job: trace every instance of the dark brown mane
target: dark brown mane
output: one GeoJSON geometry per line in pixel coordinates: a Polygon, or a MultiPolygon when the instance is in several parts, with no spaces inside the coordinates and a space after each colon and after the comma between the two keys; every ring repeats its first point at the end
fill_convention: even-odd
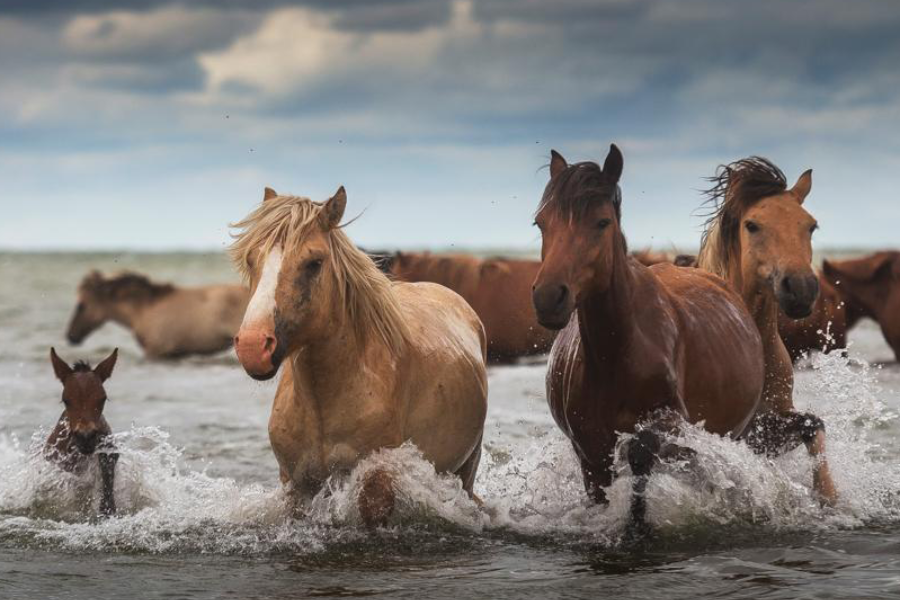
{"type": "Polygon", "coordinates": [[[146,301],[158,299],[175,291],[175,287],[170,284],[160,284],[154,283],[147,277],[136,273],[126,272],[113,278],[89,280],[88,284],[95,293],[107,300],[121,300],[146,301]]]}
{"type": "Polygon", "coordinates": [[[546,208],[579,218],[593,202],[612,202],[615,210],[617,221],[621,222],[621,192],[618,185],[610,181],[597,163],[587,161],[569,165],[565,170],[547,184],[537,211],[538,214],[546,208]]]}
{"type": "Polygon", "coordinates": [[[72,367],[73,372],[77,373],[82,372],[91,372],[92,368],[89,363],[83,360],[79,360],[79,361],[75,363],[72,367]]]}
{"type": "MultiPolygon", "coordinates": [[[[581,218],[594,202],[612,202],[617,222],[621,227],[621,189],[617,183],[611,182],[598,163],[586,161],[570,165],[556,177],[552,178],[547,185],[537,210],[537,214],[548,209],[576,218],[581,218]]],[[[627,243],[621,229],[620,234],[623,246],[627,253],[627,243]]]]}
{"type": "Polygon", "coordinates": [[[707,242],[714,242],[719,246],[714,251],[720,256],[727,256],[738,235],[741,215],[747,210],[764,198],[780,194],[787,190],[787,181],[783,172],[769,160],[758,156],[753,156],[718,167],[716,175],[707,179],[713,185],[703,193],[707,198],[703,205],[708,207],[701,247],[706,246],[707,242]],[[710,233],[717,228],[719,233],[715,240],[710,238],[710,233]]]}

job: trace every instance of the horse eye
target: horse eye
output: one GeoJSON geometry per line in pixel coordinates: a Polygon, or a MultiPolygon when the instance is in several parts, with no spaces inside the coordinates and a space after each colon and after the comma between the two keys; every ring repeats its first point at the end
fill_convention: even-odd
{"type": "Polygon", "coordinates": [[[747,221],[745,224],[745,229],[750,233],[755,233],[759,231],[760,229],[759,225],[752,221],[747,221]]]}
{"type": "Polygon", "coordinates": [[[606,218],[600,220],[597,224],[597,228],[602,231],[603,230],[610,225],[611,221],[610,219],[606,218]]]}
{"type": "Polygon", "coordinates": [[[323,264],[323,259],[314,259],[307,262],[305,267],[307,271],[312,274],[318,273],[320,271],[323,264]]]}

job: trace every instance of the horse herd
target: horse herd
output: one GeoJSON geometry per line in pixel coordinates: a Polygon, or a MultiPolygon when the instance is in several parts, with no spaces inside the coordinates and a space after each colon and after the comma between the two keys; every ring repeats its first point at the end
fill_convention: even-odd
{"type": "MultiPolygon", "coordinates": [[[[216,352],[233,345],[247,374],[262,381],[281,373],[269,422],[269,436],[285,489],[299,514],[330,477],[348,475],[361,459],[378,450],[413,442],[438,472],[455,474],[472,499],[487,409],[487,363],[549,352],[546,395],[554,421],[573,444],[589,499],[602,504],[613,478],[612,461],[619,445],[633,474],[629,535],[647,531],[644,489],[656,464],[692,452],[671,442],[684,423],[700,424],[712,433],[741,440],[760,453],[779,454],[803,444],[814,458],[813,491],[823,504],[833,505],[839,498],[827,466],[825,424],[813,414],[793,410],[793,360],[813,349],[845,348],[847,330],[863,317],[875,318],[895,353],[900,353],[900,253],[885,252],[857,260],[824,263],[821,272],[813,271],[811,238],[818,223],[803,205],[813,184],[808,170],[790,187],[782,171],[768,160],[754,156],[720,167],[707,194],[708,218],[697,257],[629,253],[622,229],[622,152],[613,144],[602,166],[592,162],[569,163],[557,152],[551,152],[550,177],[534,217],[542,237],[541,261],[402,253],[365,253],[350,241],[341,224],[348,197],[343,187],[324,203],[265,190],[262,204],[237,224],[231,256],[248,285],[180,289],[132,273],[108,279],[95,271],[83,279],[67,337],[76,344],[109,319],[131,328],[147,355],[157,358],[216,352]]],[[[51,350],[52,367],[63,385],[64,414],[45,445],[45,456],[65,469],[80,469],[92,454],[101,457],[101,514],[114,513],[115,446],[102,412],[106,397],[102,383],[112,374],[116,352],[93,369],[83,362],[70,367],[51,350]]],[[[392,472],[376,467],[359,482],[358,516],[369,527],[386,523],[395,508],[396,494],[392,472]]]]}

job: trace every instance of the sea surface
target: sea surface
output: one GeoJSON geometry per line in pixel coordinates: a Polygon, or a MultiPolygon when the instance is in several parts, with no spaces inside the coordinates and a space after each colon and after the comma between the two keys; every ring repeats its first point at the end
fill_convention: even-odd
{"type": "Polygon", "coordinates": [[[412,446],[383,452],[360,463],[356,475],[374,467],[394,469],[399,479],[400,505],[389,527],[372,533],[361,528],[353,503],[354,482],[337,481],[315,499],[306,518],[294,519],[287,509],[267,435],[267,420],[276,384],[253,382],[231,354],[169,362],[147,361],[128,331],[109,323],[76,349],[65,343],[64,333],[80,278],[93,267],[109,272],[133,268],[162,281],[191,284],[237,280],[223,254],[24,254],[0,253],[0,599],[116,599],[372,597],[399,598],[748,598],[900,598],[900,371],[874,323],[864,322],[852,333],[850,357],[815,355],[798,370],[796,404],[825,418],[829,437],[828,455],[841,497],[836,509],[821,508],[811,494],[811,461],[801,449],[772,461],[752,454],[742,445],[689,428],[680,440],[697,450],[693,459],[662,467],[649,483],[649,516],[657,532],[640,546],[621,542],[628,509],[628,468],[611,488],[608,508],[587,503],[573,452],[552,423],[544,400],[544,361],[491,368],[485,450],[475,489],[485,506],[476,506],[451,478],[438,476],[412,446]],[[71,362],[83,358],[95,363],[119,346],[121,355],[108,387],[107,415],[121,452],[116,487],[119,515],[107,520],[95,519],[94,471],[79,476],[63,473],[40,458],[40,446],[61,413],[60,391],[47,357],[50,345],[71,362]]]}

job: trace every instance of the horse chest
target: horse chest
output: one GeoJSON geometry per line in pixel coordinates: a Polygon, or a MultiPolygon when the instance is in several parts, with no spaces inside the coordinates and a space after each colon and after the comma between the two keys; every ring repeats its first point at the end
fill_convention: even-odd
{"type": "Polygon", "coordinates": [[[272,447],[284,472],[294,481],[306,488],[313,487],[312,482],[319,484],[334,473],[350,471],[362,458],[374,450],[388,444],[394,437],[386,407],[375,401],[361,403],[350,398],[334,399],[327,403],[307,397],[276,402],[270,419],[269,430],[272,447]]]}

